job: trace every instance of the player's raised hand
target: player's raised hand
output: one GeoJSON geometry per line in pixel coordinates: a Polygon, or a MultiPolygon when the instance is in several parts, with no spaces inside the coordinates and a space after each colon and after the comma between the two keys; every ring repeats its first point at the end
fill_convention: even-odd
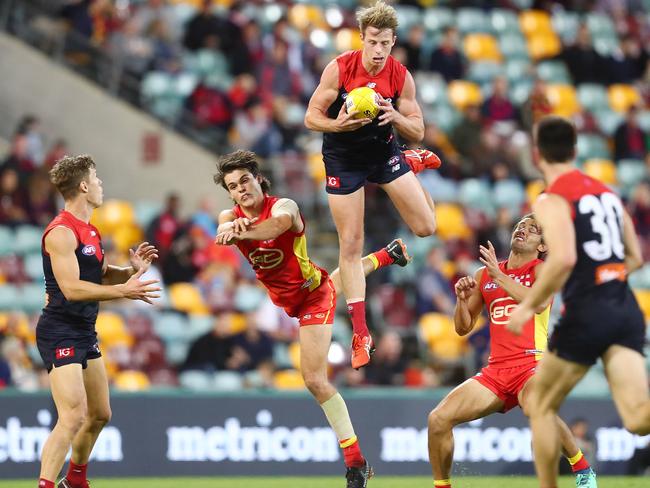
{"type": "Polygon", "coordinates": [[[239,240],[239,233],[235,232],[233,228],[220,233],[216,235],[215,242],[216,245],[223,245],[225,246],[233,244],[239,240]]]}
{"type": "Polygon", "coordinates": [[[238,233],[244,232],[250,228],[258,219],[257,217],[250,219],[246,217],[236,218],[232,223],[233,224],[232,229],[233,232],[238,233]]]}
{"type": "Polygon", "coordinates": [[[472,291],[477,285],[476,281],[472,276],[467,276],[458,280],[455,286],[455,293],[459,300],[467,300],[470,298],[472,291]]]}
{"type": "Polygon", "coordinates": [[[346,110],[345,104],[342,104],[341,108],[334,122],[334,132],[348,132],[356,130],[363,126],[372,122],[372,120],[368,118],[363,118],[359,119],[353,117],[359,112],[354,110],[348,113],[346,110]]]}
{"type": "Polygon", "coordinates": [[[378,94],[376,101],[377,105],[382,113],[379,117],[379,126],[383,126],[393,122],[396,119],[403,116],[393,107],[391,103],[379,95],[378,94]]]}
{"type": "Polygon", "coordinates": [[[521,335],[523,331],[523,328],[526,322],[533,316],[534,312],[533,310],[522,302],[513,310],[510,316],[509,322],[506,324],[506,328],[511,332],[517,335],[521,335]]]}
{"type": "Polygon", "coordinates": [[[157,284],[160,282],[157,280],[140,281],[140,278],[145,271],[145,270],[141,268],[127,280],[124,284],[120,285],[124,298],[135,300],[140,300],[150,304],[152,304],[151,299],[159,298],[161,289],[157,284]]]}
{"type": "Polygon", "coordinates": [[[482,246],[479,247],[481,256],[479,259],[485,266],[488,273],[491,278],[495,278],[500,271],[498,264],[498,258],[497,260],[495,249],[490,241],[488,239],[488,247],[482,246]]]}
{"type": "Polygon", "coordinates": [[[158,250],[147,242],[144,242],[139,245],[135,251],[133,249],[129,249],[130,257],[130,263],[134,271],[142,270],[147,271],[149,268],[153,260],[158,258],[158,250]]]}

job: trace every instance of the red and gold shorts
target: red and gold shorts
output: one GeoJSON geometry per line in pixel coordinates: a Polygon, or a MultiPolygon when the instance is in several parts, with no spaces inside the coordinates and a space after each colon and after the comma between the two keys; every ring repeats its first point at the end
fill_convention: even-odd
{"type": "Polygon", "coordinates": [[[536,363],[529,363],[519,366],[507,368],[496,368],[492,366],[485,367],[476,375],[473,378],[491,391],[501,399],[504,403],[503,413],[519,405],[518,394],[524,387],[530,378],[535,374],[536,368],[536,363]]]}
{"type": "Polygon", "coordinates": [[[310,293],[308,297],[297,311],[295,316],[298,318],[300,326],[333,324],[336,305],[336,292],[332,280],[328,278],[326,282],[321,284],[317,289],[310,293]]]}

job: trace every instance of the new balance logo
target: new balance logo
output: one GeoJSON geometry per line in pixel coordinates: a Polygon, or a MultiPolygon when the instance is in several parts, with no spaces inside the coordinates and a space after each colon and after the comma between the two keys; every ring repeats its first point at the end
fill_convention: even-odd
{"type": "Polygon", "coordinates": [[[392,173],[399,171],[401,166],[402,165],[398,164],[393,166],[392,165],[391,172],[392,173]]]}

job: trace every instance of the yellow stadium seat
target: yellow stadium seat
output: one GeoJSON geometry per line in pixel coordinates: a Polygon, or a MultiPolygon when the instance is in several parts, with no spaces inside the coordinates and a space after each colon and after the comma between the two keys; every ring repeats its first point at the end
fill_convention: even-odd
{"type": "Polygon", "coordinates": [[[203,299],[199,290],[192,283],[176,283],[169,286],[168,291],[172,307],[177,310],[192,314],[203,315],[207,315],[209,312],[208,308],[203,299]]]}
{"type": "Polygon", "coordinates": [[[292,365],[296,370],[300,370],[300,344],[298,341],[294,341],[289,345],[288,350],[288,354],[292,365]]]}
{"type": "Polygon", "coordinates": [[[620,112],[624,112],[628,111],[630,107],[641,103],[641,98],[634,86],[623,84],[613,84],[608,89],[608,98],[610,107],[615,111],[620,112]]]}
{"type": "Polygon", "coordinates": [[[337,51],[342,52],[350,50],[357,50],[362,48],[362,43],[359,31],[355,29],[344,28],[339,30],[336,34],[334,43],[337,51]]]}
{"type": "Polygon", "coordinates": [[[312,153],[308,155],[308,164],[309,172],[311,176],[315,183],[319,184],[325,181],[326,173],[322,155],[319,151],[319,153],[312,153]]]}
{"type": "Polygon", "coordinates": [[[466,223],[463,212],[461,207],[455,204],[447,203],[440,203],[436,205],[435,211],[437,222],[437,235],[444,240],[469,238],[471,235],[471,231],[466,223]]]}
{"type": "Polygon", "coordinates": [[[118,373],[115,378],[114,383],[115,387],[121,390],[132,391],[140,391],[148,389],[150,385],[149,379],[145,373],[138,371],[127,370],[118,373]]]}
{"type": "Polygon", "coordinates": [[[311,26],[317,28],[327,28],[328,26],[324,18],[323,13],[319,7],[315,5],[295,4],[288,10],[288,20],[293,26],[299,30],[304,30],[311,26]]]}
{"type": "Polygon", "coordinates": [[[583,171],[590,176],[608,185],[617,185],[618,182],[617,177],[617,170],[615,165],[612,161],[605,159],[591,159],[584,162],[583,171]]]}
{"type": "Polygon", "coordinates": [[[124,226],[136,226],[135,212],[132,206],[129,202],[118,200],[108,200],[100,207],[95,210],[91,219],[91,223],[97,227],[102,234],[112,234],[120,228],[124,226]]]}
{"type": "Polygon", "coordinates": [[[428,345],[431,352],[441,359],[455,359],[462,355],[466,350],[466,336],[459,336],[455,331],[454,323],[452,318],[443,314],[435,313],[427,313],[420,318],[419,324],[420,333],[422,337],[428,345]]]}
{"type": "Polygon", "coordinates": [[[112,234],[112,239],[118,251],[123,254],[128,254],[129,249],[138,245],[143,239],[143,232],[137,225],[125,225],[116,229],[112,234]]]}
{"type": "Polygon", "coordinates": [[[453,262],[455,261],[447,260],[443,263],[441,270],[443,274],[447,279],[451,279],[455,274],[457,269],[456,264],[453,262]]]}
{"type": "Polygon", "coordinates": [[[519,16],[519,21],[522,32],[528,37],[542,33],[554,33],[550,16],[547,12],[540,10],[523,10],[519,16]]]}
{"type": "Polygon", "coordinates": [[[580,106],[575,89],[572,85],[558,84],[553,84],[546,87],[546,95],[551,105],[553,113],[558,115],[570,117],[580,111],[580,106]]]}
{"type": "Polygon", "coordinates": [[[228,330],[231,335],[235,335],[241,333],[245,331],[247,327],[247,320],[245,315],[240,313],[233,313],[228,315],[227,319],[228,321],[228,330]]]}
{"type": "Polygon", "coordinates": [[[452,104],[459,110],[463,110],[467,107],[473,105],[480,105],[482,102],[482,97],[480,87],[476,84],[472,82],[461,80],[454,80],[448,84],[447,93],[448,93],[448,97],[452,104]]]}
{"type": "Polygon", "coordinates": [[[502,59],[501,53],[497,42],[495,38],[488,34],[476,33],[465,36],[463,43],[463,47],[466,57],[472,61],[495,61],[500,62],[502,59]]]}
{"type": "Polygon", "coordinates": [[[279,389],[288,390],[299,390],[305,388],[304,382],[302,376],[300,372],[296,370],[283,370],[275,373],[273,379],[275,387],[279,389]]]}
{"type": "Polygon", "coordinates": [[[526,192],[528,204],[532,206],[532,205],[540,194],[543,192],[546,187],[545,181],[541,180],[534,180],[528,183],[526,187],[526,192]]]}
{"type": "Polygon", "coordinates": [[[646,320],[650,320],[650,290],[644,289],[635,289],[634,293],[641,309],[646,320]]]}
{"type": "Polygon", "coordinates": [[[553,57],[559,54],[562,50],[562,46],[558,37],[555,33],[549,32],[551,33],[543,33],[535,34],[527,38],[528,51],[531,58],[537,60],[553,57]]]}
{"type": "Polygon", "coordinates": [[[100,312],[97,317],[96,326],[96,331],[101,342],[110,342],[114,338],[124,335],[127,331],[125,323],[122,317],[118,313],[108,312],[100,312]]]}

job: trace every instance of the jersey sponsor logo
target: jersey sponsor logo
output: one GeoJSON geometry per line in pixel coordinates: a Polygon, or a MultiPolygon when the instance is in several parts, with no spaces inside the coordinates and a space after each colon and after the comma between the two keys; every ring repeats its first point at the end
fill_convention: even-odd
{"type": "Polygon", "coordinates": [[[339,177],[331,176],[327,176],[327,186],[333,188],[340,188],[340,179],[339,177]]]}
{"type": "Polygon", "coordinates": [[[63,348],[60,348],[56,349],[55,354],[56,359],[64,359],[70,357],[74,357],[75,353],[74,347],[67,347],[63,348]]]}
{"type": "Polygon", "coordinates": [[[94,237],[97,235],[95,231],[91,231],[90,234],[93,238],[94,237]]]}
{"type": "Polygon", "coordinates": [[[484,290],[495,290],[499,287],[498,286],[495,282],[491,281],[484,286],[484,290]]]}
{"type": "Polygon", "coordinates": [[[505,325],[507,324],[512,313],[517,305],[512,298],[508,297],[503,298],[499,298],[493,301],[490,306],[490,317],[493,324],[498,325],[505,325]]]}
{"type": "Polygon", "coordinates": [[[96,247],[93,245],[90,244],[85,246],[82,249],[82,253],[87,256],[90,256],[95,255],[96,251],[96,247]]]}
{"type": "Polygon", "coordinates": [[[625,281],[627,277],[627,269],[625,263],[607,263],[609,264],[604,264],[597,267],[595,273],[595,284],[600,285],[614,280],[625,281]]]}
{"type": "Polygon", "coordinates": [[[278,249],[273,249],[257,248],[249,254],[248,258],[253,266],[259,269],[271,269],[276,267],[282,263],[284,256],[283,250],[278,249]]]}
{"type": "Polygon", "coordinates": [[[366,86],[370,88],[374,88],[373,89],[376,87],[376,83],[374,82],[368,82],[366,86]]]}
{"type": "Polygon", "coordinates": [[[394,173],[400,170],[401,166],[402,165],[398,164],[394,166],[391,169],[391,173],[394,173]]]}

